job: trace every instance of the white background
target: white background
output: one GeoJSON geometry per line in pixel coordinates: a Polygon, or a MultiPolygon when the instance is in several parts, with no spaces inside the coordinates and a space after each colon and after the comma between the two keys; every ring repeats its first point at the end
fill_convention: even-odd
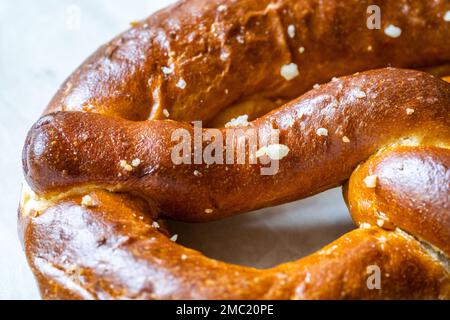
{"type": "MultiPolygon", "coordinates": [[[[28,129],[38,118],[43,109],[64,79],[89,55],[98,47],[121,31],[127,29],[131,21],[138,20],[174,1],[168,0],[134,0],[130,1],[108,0],[38,0],[0,0],[0,209],[0,299],[39,299],[33,277],[28,269],[17,235],[16,217],[22,179],[21,162],[21,148],[28,129]],[[74,13],[80,12],[79,29],[74,13]]],[[[308,199],[290,204],[213,223],[200,225],[174,224],[173,229],[179,236],[179,242],[200,250],[209,256],[226,261],[259,267],[268,267],[298,258],[314,251],[353,227],[339,189],[308,199]]]]}

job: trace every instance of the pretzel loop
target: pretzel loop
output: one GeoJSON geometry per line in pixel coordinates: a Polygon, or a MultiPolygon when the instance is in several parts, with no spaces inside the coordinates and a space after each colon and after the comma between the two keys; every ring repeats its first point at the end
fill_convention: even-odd
{"type": "Polygon", "coordinates": [[[29,184],[52,200],[52,193],[67,192],[62,200],[54,199],[54,204],[42,215],[29,216],[32,222],[25,234],[25,240],[40,257],[33,265],[42,278],[49,297],[53,297],[55,284],[46,282],[48,278],[57,279],[57,287],[69,288],[69,281],[77,281],[77,290],[67,289],[69,297],[96,298],[285,298],[330,298],[431,297],[448,298],[448,267],[450,214],[448,196],[450,152],[448,148],[450,87],[444,82],[422,72],[394,69],[382,69],[336,80],[309,93],[251,124],[256,127],[279,125],[287,115],[294,117],[294,124],[281,132],[282,143],[290,147],[289,155],[281,160],[279,174],[263,177],[254,165],[197,165],[201,177],[192,174],[192,166],[173,165],[170,156],[170,132],[180,127],[190,129],[189,125],[171,121],[151,122],[132,122],[90,113],[58,113],[46,116],[31,129],[24,152],[26,174],[29,184]],[[194,221],[205,221],[318,192],[346,181],[361,159],[367,159],[370,154],[376,154],[355,170],[345,192],[353,218],[361,228],[349,233],[315,254],[301,260],[263,271],[220,263],[172,242],[154,226],[160,218],[175,218],[194,221]],[[389,281],[382,293],[368,289],[365,280],[367,267],[374,265],[382,269],[389,281]],[[141,169],[127,173],[118,159],[139,157],[141,169]],[[208,185],[219,179],[227,192],[221,200],[208,185]],[[371,95],[371,103],[352,98],[355,88],[371,95]],[[251,202],[246,200],[258,183],[266,190],[251,202]],[[55,258],[52,245],[62,237],[66,240],[55,258]],[[317,135],[317,128],[323,126],[330,128],[326,139],[317,135]],[[128,269],[137,269],[142,277],[137,280],[127,275],[128,269]],[[73,276],[66,270],[71,265],[84,276],[73,276]],[[209,199],[214,199],[214,212],[205,212],[209,199]],[[49,232],[44,241],[32,241],[43,232],[49,232]],[[330,96],[341,98],[329,109],[330,96]],[[101,288],[89,289],[89,285],[98,284],[101,278],[101,288]],[[405,105],[414,109],[414,115],[406,111],[405,105]],[[86,253],[94,257],[82,261],[86,253]],[[305,118],[306,109],[314,111],[305,118]],[[119,268],[123,265],[129,266],[126,271],[119,268]],[[350,141],[343,141],[344,132],[350,141]],[[284,181],[282,189],[277,181],[284,181]],[[410,268],[415,271],[404,274],[410,268]]]}
{"type": "MultiPolygon", "coordinates": [[[[23,152],[24,174],[30,189],[24,191],[19,218],[25,251],[44,298],[95,299],[398,299],[450,299],[449,259],[450,249],[450,84],[423,72],[385,67],[426,67],[450,61],[448,42],[449,24],[442,18],[449,5],[447,1],[377,1],[391,25],[381,30],[369,30],[365,24],[368,1],[268,0],[217,1],[185,0],[146,19],[95,52],[61,87],[38,122],[30,129],[23,152]],[[343,184],[344,198],[358,227],[314,254],[297,261],[262,270],[222,263],[176,243],[165,225],[164,219],[203,222],[300,199],[343,184]],[[271,175],[261,175],[264,162],[223,164],[194,161],[190,164],[173,162],[173,132],[183,132],[191,146],[196,144],[196,128],[188,122],[199,120],[215,128],[214,132],[226,140],[228,133],[223,125],[232,119],[231,124],[257,131],[263,141],[270,141],[274,129],[279,135],[276,173],[271,175]],[[404,6],[416,8],[405,17],[404,6]],[[379,280],[370,283],[373,271],[379,280]],[[336,77],[371,69],[351,76],[336,77]]],[[[199,136],[212,135],[210,129],[202,129],[199,136]]],[[[251,159],[251,149],[247,146],[244,159],[251,159]]],[[[226,148],[215,156],[228,157],[226,148]]],[[[202,151],[211,144],[200,141],[202,151]]]]}

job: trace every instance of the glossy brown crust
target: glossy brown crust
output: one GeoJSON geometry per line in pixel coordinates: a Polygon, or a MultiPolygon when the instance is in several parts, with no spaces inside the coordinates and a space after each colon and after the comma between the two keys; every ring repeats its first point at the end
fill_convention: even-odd
{"type": "Polygon", "coordinates": [[[24,149],[24,168],[27,181],[40,196],[52,197],[45,209],[31,209],[23,202],[19,214],[21,235],[27,256],[45,299],[443,299],[450,299],[448,251],[448,190],[448,164],[450,87],[442,81],[420,72],[394,69],[377,70],[340,79],[312,91],[250,124],[264,135],[272,128],[281,129],[281,142],[290,148],[289,155],[280,162],[280,172],[275,176],[260,176],[260,165],[234,165],[222,166],[186,165],[174,166],[170,158],[171,134],[175,128],[193,129],[186,123],[169,121],[133,122],[138,120],[171,118],[179,121],[202,120],[207,124],[221,126],[231,118],[244,114],[253,119],[309,90],[316,83],[324,83],[333,77],[385,66],[408,67],[429,67],[450,62],[449,25],[442,17],[450,8],[449,1],[400,0],[396,1],[243,0],[239,1],[190,0],[180,2],[153,15],[99,49],[64,83],[45,111],[49,115],[41,119],[31,130],[24,149]],[[357,165],[381,149],[390,151],[376,155],[353,174],[346,196],[355,219],[363,228],[351,232],[309,257],[267,270],[259,270],[218,262],[170,241],[160,218],[205,221],[305,197],[345,182],[357,165]],[[381,212],[360,212],[358,208],[373,200],[375,192],[389,221],[379,227],[373,217],[381,212]],[[368,30],[366,9],[371,3],[380,6],[383,18],[381,30],[368,30]],[[418,174],[412,170],[401,174],[391,170],[393,165],[405,159],[413,161],[425,170],[419,182],[410,182],[418,174]],[[384,179],[375,190],[362,190],[365,176],[373,167],[384,179]],[[430,193],[429,198],[418,197],[428,210],[415,206],[401,193],[409,191],[430,193]],[[381,289],[369,289],[370,268],[376,266],[381,271],[381,289]],[[289,81],[281,76],[281,67],[295,62],[300,75],[289,81]],[[120,166],[120,160],[130,161],[139,157],[141,165],[129,172],[120,166]],[[418,146],[408,150],[395,146],[408,137],[416,140],[418,146]],[[401,27],[401,37],[393,38],[383,31],[389,25],[401,27]],[[389,196],[396,200],[396,211],[389,213],[389,196]],[[317,136],[318,128],[327,128],[328,136],[317,136]],[[81,198],[88,194],[91,201],[87,206],[81,198]],[[287,28],[292,25],[296,33],[291,38],[287,28]],[[98,113],[60,112],[55,111],[86,111],[98,113]],[[394,226],[407,229],[409,235],[394,226]]]}
{"type": "Polygon", "coordinates": [[[175,165],[171,157],[172,151],[178,141],[172,142],[173,131],[182,128],[194,135],[192,125],[171,121],[152,121],[136,122],[90,113],[62,112],[45,116],[31,129],[24,150],[25,177],[32,188],[41,194],[57,193],[78,186],[96,186],[140,195],[153,202],[160,209],[162,217],[190,221],[207,221],[305,197],[339,185],[346,181],[356,166],[382,147],[413,137],[423,145],[450,145],[450,119],[449,114],[450,84],[425,73],[410,70],[380,69],[338,79],[313,90],[273,112],[251,123],[250,128],[256,128],[263,137],[273,128],[280,129],[280,143],[289,147],[290,152],[279,164],[277,175],[261,175],[261,164],[229,165],[175,165]],[[137,158],[141,160],[140,166],[129,172],[119,165],[121,160],[131,161],[137,158]],[[319,136],[316,131],[320,128],[328,129],[328,136],[319,136]],[[413,114],[408,114],[407,109],[415,110],[413,114]],[[350,140],[346,144],[344,136],[350,140]]]}
{"type": "MultiPolygon", "coordinates": [[[[207,214],[191,203],[202,202],[194,198],[183,198],[183,193],[173,193],[172,203],[185,204],[185,211],[176,218],[196,220],[217,219],[222,211],[226,214],[250,201],[256,207],[267,205],[266,199],[282,199],[305,196],[345,181],[358,163],[378,151],[388,159],[405,158],[404,147],[394,147],[408,138],[419,142],[421,146],[413,147],[409,158],[422,164],[424,178],[414,184],[415,192],[427,193],[440,201],[431,201],[431,215],[420,216],[421,208],[412,208],[414,215],[403,219],[418,219],[418,222],[397,223],[417,237],[425,239],[445,254],[441,254],[429,245],[398,229],[374,226],[350,232],[322,250],[306,258],[267,270],[259,270],[227,264],[206,258],[199,253],[179,246],[166,236],[166,230],[152,227],[152,220],[169,216],[159,209],[164,206],[157,188],[149,193],[147,176],[162,180],[155,182],[163,189],[171,174],[179,176],[167,191],[193,180],[167,161],[170,145],[162,145],[172,129],[189,125],[170,121],[132,122],[102,115],[82,113],[58,113],[44,117],[30,132],[24,152],[27,179],[34,189],[43,193],[58,192],[81,185],[90,188],[111,188],[144,197],[145,202],[139,197],[97,190],[89,193],[92,202],[87,208],[79,195],[60,200],[46,210],[22,217],[23,239],[29,262],[39,282],[43,297],[49,299],[118,299],[131,298],[154,299],[402,299],[450,299],[450,292],[446,244],[440,247],[442,234],[446,240],[448,213],[447,189],[441,185],[449,181],[448,172],[437,168],[448,165],[450,85],[427,74],[408,70],[386,69],[372,71],[337,80],[318,88],[278,110],[252,123],[256,127],[274,126],[282,128],[286,116],[295,116],[295,123],[282,131],[282,141],[290,147],[290,154],[280,162],[280,171],[264,188],[261,196],[250,197],[244,193],[246,184],[237,179],[222,194],[228,204],[227,210],[216,207],[212,214],[207,214]],[[114,163],[121,158],[133,159],[137,151],[143,162],[143,170],[151,174],[131,174],[119,183],[107,182],[122,173],[114,163]],[[374,266],[381,271],[381,290],[371,289],[367,282],[374,266]],[[440,234],[431,237],[427,227],[437,222],[443,224],[440,234]],[[319,137],[316,133],[317,127],[328,127],[328,137],[319,137]],[[356,89],[366,93],[365,99],[353,96],[356,89]],[[294,170],[299,166],[308,173],[298,176],[302,170],[294,170]],[[341,140],[346,133],[350,142],[341,140]],[[155,165],[162,169],[150,170],[155,165]],[[429,162],[422,161],[425,154],[429,162]]],[[[358,223],[372,223],[371,215],[359,217],[356,208],[373,199],[363,182],[366,176],[364,167],[376,167],[384,181],[393,180],[391,193],[410,188],[417,172],[405,170],[405,179],[398,179],[398,173],[391,173],[392,161],[380,161],[376,155],[357,170],[349,186],[348,201],[358,223]]],[[[265,180],[249,166],[231,167],[226,171],[224,167],[212,166],[202,174],[211,182],[213,178],[237,175],[263,184],[265,180]]],[[[205,182],[205,188],[198,182],[186,187],[193,195],[211,185],[205,182]]],[[[227,179],[223,179],[222,187],[227,188],[227,179]]]]}
{"type": "Polygon", "coordinates": [[[261,270],[228,264],[207,258],[199,253],[176,244],[154,227],[146,209],[140,201],[123,195],[98,191],[90,193],[96,207],[87,208],[80,205],[81,197],[70,198],[57,204],[41,215],[22,218],[25,226],[24,241],[30,264],[39,282],[42,296],[47,299],[439,299],[450,299],[450,285],[448,274],[442,264],[433,259],[416,240],[395,232],[386,231],[377,227],[352,231],[311,256],[267,270],[261,270]],[[381,269],[381,290],[368,288],[373,265],[381,269]]]}
{"type": "Polygon", "coordinates": [[[356,223],[367,222],[375,225],[380,224],[386,227],[398,227],[428,242],[443,251],[446,255],[450,257],[450,153],[448,149],[432,147],[400,147],[389,151],[384,150],[375,156],[353,173],[349,183],[349,208],[356,223]],[[364,178],[371,175],[377,175],[377,187],[368,189],[364,184],[364,178]]]}
{"type": "Polygon", "coordinates": [[[379,0],[375,1],[347,0],[242,0],[236,1],[191,0],[180,2],[151,16],[102,47],[71,75],[48,106],[47,112],[66,110],[88,110],[134,120],[165,118],[162,110],[166,109],[174,120],[211,120],[229,106],[256,95],[275,100],[279,98],[292,99],[309,90],[314,84],[327,82],[333,77],[381,67],[424,67],[450,62],[450,48],[448,44],[450,25],[443,18],[450,6],[447,0],[379,0]],[[382,14],[381,29],[367,29],[368,5],[379,5],[382,14]],[[300,75],[287,82],[280,74],[281,67],[290,63],[297,63],[300,75]],[[383,31],[390,25],[398,26],[402,31],[400,37],[392,38],[383,31]],[[295,34],[292,39],[287,32],[289,25],[295,26],[295,34]],[[166,75],[161,68],[172,66],[174,71],[166,75]],[[182,78],[187,86],[183,90],[177,85],[182,78]],[[305,48],[300,54],[299,47],[305,48]]]}

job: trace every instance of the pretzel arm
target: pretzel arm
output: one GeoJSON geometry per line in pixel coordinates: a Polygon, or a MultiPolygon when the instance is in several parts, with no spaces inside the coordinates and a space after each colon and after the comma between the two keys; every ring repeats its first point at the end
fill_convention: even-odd
{"type": "Polygon", "coordinates": [[[43,297],[47,299],[215,299],[219,297],[223,299],[431,299],[450,297],[448,274],[444,266],[433,258],[415,239],[401,232],[387,231],[377,227],[352,231],[314,254],[303,259],[264,270],[228,264],[207,258],[198,252],[184,247],[170,240],[163,232],[152,225],[151,212],[142,202],[129,196],[103,191],[95,191],[88,193],[94,202],[89,207],[81,205],[82,197],[73,197],[59,202],[42,212],[21,217],[24,228],[23,236],[29,261],[38,280],[43,297]],[[381,291],[367,285],[372,265],[381,270],[381,291]]]}
{"type": "MultiPolygon", "coordinates": [[[[28,134],[23,153],[24,175],[31,189],[24,191],[19,213],[20,231],[27,257],[45,299],[450,299],[450,150],[450,84],[423,72],[390,68],[354,73],[387,66],[421,68],[437,75],[445,75],[450,59],[448,42],[450,2],[446,0],[357,1],[353,0],[184,0],[152,15],[97,50],[64,83],[28,134]],[[221,263],[174,242],[163,220],[209,221],[298,199],[344,184],[344,197],[358,228],[306,258],[263,270],[221,263]],[[225,140],[239,130],[256,130],[259,151],[244,145],[244,160],[223,164],[196,159],[198,149],[206,150],[221,137],[225,140]],[[174,161],[173,152],[179,144],[173,133],[183,133],[191,148],[181,164],[174,161]],[[370,5],[377,5],[383,16],[379,29],[369,27],[370,5]],[[377,271],[381,287],[371,288],[369,275],[377,271]],[[213,131],[193,127],[189,121],[201,121],[206,126],[217,126],[213,131]],[[274,174],[261,174],[271,164],[278,166],[274,174]],[[279,133],[279,142],[270,140],[274,131],[279,133]]],[[[214,154],[227,160],[232,145],[214,154]]]]}
{"type": "Polygon", "coordinates": [[[296,98],[318,83],[323,83],[335,77],[351,74],[355,72],[390,66],[404,68],[428,67],[450,62],[450,49],[448,45],[450,26],[442,17],[450,8],[450,4],[447,0],[431,1],[427,0],[367,1],[342,0],[338,1],[322,0],[247,0],[235,1],[213,0],[191,0],[178,3],[159,12],[140,22],[99,49],[68,78],[48,106],[46,113],[57,111],[91,111],[118,116],[132,120],[165,119],[164,110],[175,120],[183,121],[202,120],[209,123],[229,107],[256,95],[275,101],[279,98],[287,100],[296,98]],[[368,7],[377,4],[382,14],[380,29],[368,28],[368,7]],[[282,76],[281,68],[294,63],[299,71],[298,76],[288,80],[282,76]],[[401,37],[392,38],[384,31],[391,25],[401,28],[401,37]]]}
{"type": "Polygon", "coordinates": [[[154,121],[134,122],[90,113],[62,112],[43,117],[31,130],[24,149],[24,165],[26,178],[31,187],[43,196],[64,192],[78,186],[128,192],[144,197],[161,210],[163,217],[193,221],[205,221],[305,197],[346,182],[357,165],[383,147],[399,144],[435,145],[447,148],[449,144],[450,120],[449,114],[450,88],[448,83],[421,72],[395,69],[381,69],[338,79],[311,91],[298,99],[251,123],[249,128],[255,128],[263,135],[275,128],[280,130],[280,143],[290,148],[288,155],[280,161],[279,171],[276,175],[261,176],[261,164],[229,165],[175,165],[170,155],[175,145],[170,136],[176,129],[184,129],[194,135],[192,127],[188,124],[171,121],[154,121]],[[136,158],[140,160],[141,166],[127,172],[120,164],[123,159],[129,162],[136,158]],[[320,128],[327,129],[328,136],[317,135],[320,128]]]}

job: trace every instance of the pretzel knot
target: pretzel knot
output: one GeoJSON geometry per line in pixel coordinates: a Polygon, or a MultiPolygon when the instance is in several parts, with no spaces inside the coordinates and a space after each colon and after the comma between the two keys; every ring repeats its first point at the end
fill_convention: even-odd
{"type": "MultiPolygon", "coordinates": [[[[134,48],[137,30],[133,30],[104,47],[76,72],[62,88],[43,117],[30,130],[23,152],[24,175],[32,190],[25,191],[20,210],[21,233],[28,259],[45,298],[106,299],[134,298],[151,299],[288,299],[450,298],[449,256],[450,248],[450,84],[425,72],[391,68],[379,69],[333,79],[290,101],[290,96],[305,90],[281,85],[289,101],[263,116],[259,114],[275,107],[261,96],[236,104],[235,111],[255,111],[249,122],[236,119],[230,123],[240,128],[255,129],[266,142],[274,129],[278,133],[276,174],[261,174],[264,163],[173,163],[173,132],[187,132],[189,145],[195,145],[195,128],[187,121],[202,120],[207,124],[220,126],[231,119],[232,112],[219,113],[230,101],[215,92],[217,85],[201,84],[192,89],[199,96],[179,96],[187,105],[182,107],[173,101],[176,90],[187,90],[187,79],[171,79],[174,70],[168,63],[162,70],[165,76],[155,71],[155,62],[143,62],[146,72],[151,71],[150,96],[140,86],[140,47],[134,48]],[[167,218],[201,223],[306,197],[340,185],[352,217],[358,227],[312,255],[297,261],[262,270],[219,262],[178,244],[163,223],[167,218]],[[202,96],[211,103],[211,109],[190,106],[202,96]],[[116,58],[124,49],[130,60],[116,58]],[[133,75],[122,72],[131,62],[133,75]],[[116,82],[115,72],[126,78],[116,82]],[[221,101],[211,102],[214,95],[221,101]],[[166,105],[173,108],[161,110],[166,105]]],[[[280,21],[270,13],[273,7],[257,11],[259,5],[250,1],[244,5],[265,23],[265,39],[270,43],[280,21]]],[[[261,81],[246,85],[246,90],[254,91],[262,86],[280,88],[279,81],[264,74],[261,81]]],[[[187,1],[174,9],[159,13],[146,22],[158,26],[172,10],[186,14],[187,1]]],[[[150,37],[154,46],[150,55],[159,56],[155,51],[169,47],[154,43],[165,37],[150,37]]],[[[252,48],[252,40],[266,46],[255,26],[255,38],[248,38],[247,48],[252,48]]],[[[148,30],[159,30],[140,25],[140,42],[148,30]]],[[[285,52],[286,44],[277,42],[274,52],[285,52]]],[[[241,87],[235,83],[231,95],[240,95],[241,87]]],[[[226,83],[226,74],[238,71],[230,66],[222,74],[226,83]]],[[[213,131],[227,138],[226,128],[213,131]]],[[[258,61],[259,57],[246,52],[244,56],[258,61]]],[[[202,129],[199,136],[210,135],[210,129],[202,129]]],[[[247,145],[245,155],[251,159],[252,150],[247,145]]],[[[201,149],[207,148],[211,142],[201,141],[201,149]]],[[[188,51],[187,57],[203,58],[188,51]]],[[[237,42],[228,48],[241,50],[237,42]]],[[[267,145],[263,153],[271,158],[267,145]]],[[[227,157],[227,147],[220,155],[227,157]]]]}

